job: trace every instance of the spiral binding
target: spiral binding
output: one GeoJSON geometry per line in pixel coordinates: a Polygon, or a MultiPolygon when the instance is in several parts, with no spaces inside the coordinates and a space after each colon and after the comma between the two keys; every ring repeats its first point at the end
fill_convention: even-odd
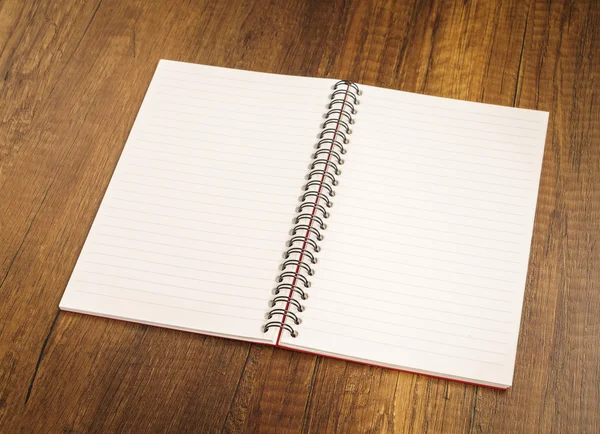
{"type": "Polygon", "coordinates": [[[298,337],[298,330],[293,326],[302,323],[299,314],[306,309],[302,302],[308,298],[307,290],[310,286],[309,276],[315,275],[313,265],[317,263],[317,253],[321,250],[318,242],[324,239],[322,232],[327,228],[325,221],[330,215],[328,209],[334,206],[331,198],[335,196],[334,187],[338,185],[338,178],[342,173],[340,168],[344,163],[343,155],[346,154],[355,114],[361,92],[354,82],[342,80],[334,84],[330,98],[315,148],[309,170],[297,210],[298,214],[294,219],[283,261],[280,267],[281,272],[277,277],[277,285],[273,290],[274,297],[269,301],[269,309],[266,315],[267,322],[262,326],[265,333],[272,328],[278,328],[289,332],[292,337],[298,337]]]}

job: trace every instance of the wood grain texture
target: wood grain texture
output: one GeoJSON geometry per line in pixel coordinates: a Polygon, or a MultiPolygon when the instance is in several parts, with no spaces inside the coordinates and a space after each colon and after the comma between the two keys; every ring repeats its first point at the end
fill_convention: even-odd
{"type": "Polygon", "coordinates": [[[81,0],[0,1],[0,432],[243,432],[553,433],[600,433],[600,85],[600,3],[596,1],[438,0],[299,1],[81,0]],[[513,388],[504,392],[267,347],[57,311],[57,306],[123,146],[157,62],[161,58],[278,73],[349,78],[368,84],[429,94],[550,111],[550,118],[513,388]]]}

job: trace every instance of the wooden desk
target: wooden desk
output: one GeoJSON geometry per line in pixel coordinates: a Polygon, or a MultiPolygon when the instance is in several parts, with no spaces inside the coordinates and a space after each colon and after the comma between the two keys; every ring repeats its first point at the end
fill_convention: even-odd
{"type": "Polygon", "coordinates": [[[260,2],[168,0],[70,0],[42,1],[4,0],[0,7],[0,432],[266,432],[589,433],[600,433],[600,70],[600,3],[596,1],[462,1],[260,2]],[[277,73],[348,78],[368,84],[449,97],[550,111],[550,118],[513,388],[503,392],[261,346],[74,314],[58,312],[59,301],[159,58],[164,58],[277,73]]]}

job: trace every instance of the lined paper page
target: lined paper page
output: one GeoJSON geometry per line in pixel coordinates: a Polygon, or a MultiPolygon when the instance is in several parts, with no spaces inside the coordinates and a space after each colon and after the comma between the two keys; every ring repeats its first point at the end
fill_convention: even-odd
{"type": "Polygon", "coordinates": [[[225,336],[234,336],[256,341],[271,341],[273,332],[264,335],[261,329],[294,213],[301,190],[331,80],[272,75],[161,60],[157,69],[61,303],[64,309],[225,336]]]}
{"type": "Polygon", "coordinates": [[[312,280],[311,297],[307,302],[298,338],[285,340],[285,345],[318,349],[324,353],[416,371],[504,387],[511,384],[547,122],[547,113],[457,101],[363,86],[363,95],[352,138],[319,259],[319,268],[312,280]]]}

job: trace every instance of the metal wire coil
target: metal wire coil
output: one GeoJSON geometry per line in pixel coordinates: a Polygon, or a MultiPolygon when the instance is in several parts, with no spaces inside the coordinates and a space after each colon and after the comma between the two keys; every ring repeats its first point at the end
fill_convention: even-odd
{"type": "Polygon", "coordinates": [[[352,130],[351,126],[355,123],[354,116],[357,112],[356,107],[361,103],[358,97],[362,94],[357,84],[344,80],[334,83],[330,98],[315,148],[309,168],[299,205],[296,210],[299,214],[293,219],[294,224],[290,232],[291,236],[287,243],[288,248],[283,255],[284,259],[280,266],[281,271],[277,277],[277,284],[273,291],[274,296],[269,302],[269,309],[266,314],[267,322],[263,326],[264,333],[273,328],[289,332],[291,337],[298,337],[298,330],[294,327],[302,322],[298,314],[306,309],[301,301],[308,299],[307,289],[311,286],[309,277],[315,274],[314,266],[317,262],[317,254],[321,249],[318,243],[324,239],[322,232],[327,229],[326,219],[330,217],[329,209],[334,205],[330,198],[336,195],[334,189],[338,184],[337,177],[342,174],[340,166],[344,164],[343,155],[347,153],[347,147],[352,130]],[[275,317],[281,317],[278,321],[271,320],[275,317]]]}

